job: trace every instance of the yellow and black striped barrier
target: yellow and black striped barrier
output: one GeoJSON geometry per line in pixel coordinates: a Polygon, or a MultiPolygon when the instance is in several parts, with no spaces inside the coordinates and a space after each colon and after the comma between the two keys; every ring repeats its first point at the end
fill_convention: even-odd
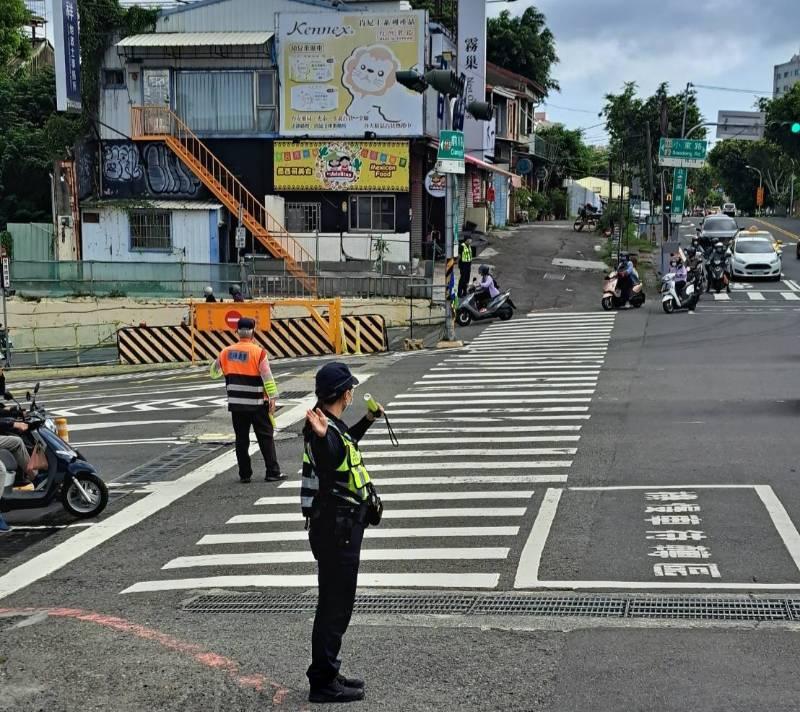
{"type": "MultiPolygon", "coordinates": [[[[188,362],[214,359],[224,347],[238,341],[234,330],[201,331],[192,329],[187,325],[175,326],[137,326],[121,328],[117,333],[119,359],[122,364],[150,364],[170,362],[188,362]]],[[[337,354],[337,347],[324,327],[312,317],[272,319],[268,332],[256,331],[255,340],[265,348],[272,359],[337,354]]],[[[342,352],[367,354],[387,351],[388,343],[384,318],[379,315],[342,316],[342,352]]]]}

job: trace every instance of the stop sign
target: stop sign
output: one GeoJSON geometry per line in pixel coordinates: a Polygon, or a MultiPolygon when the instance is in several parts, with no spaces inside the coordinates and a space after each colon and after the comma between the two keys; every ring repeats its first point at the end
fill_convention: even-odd
{"type": "Polygon", "coordinates": [[[236,329],[238,325],[238,321],[243,317],[238,311],[232,310],[225,314],[225,320],[228,327],[232,329],[236,329]]]}

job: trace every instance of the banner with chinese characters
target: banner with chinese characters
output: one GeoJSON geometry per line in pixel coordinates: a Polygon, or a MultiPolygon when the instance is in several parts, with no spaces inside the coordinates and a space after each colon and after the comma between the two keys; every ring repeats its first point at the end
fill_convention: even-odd
{"type": "Polygon", "coordinates": [[[55,56],[56,104],[58,111],[81,112],[80,44],[77,0],[52,0],[53,31],[55,56]]]}
{"type": "Polygon", "coordinates": [[[423,134],[423,95],[407,89],[396,81],[396,71],[405,70],[424,72],[424,43],[426,31],[426,12],[410,11],[387,14],[371,12],[357,14],[341,12],[278,13],[276,32],[281,93],[280,134],[299,136],[363,136],[368,130],[383,136],[415,136],[423,134]]]}
{"type": "MultiPolygon", "coordinates": [[[[459,0],[458,9],[458,72],[465,74],[465,100],[467,104],[474,101],[486,101],[486,0],[459,0]]],[[[483,160],[488,155],[493,155],[494,146],[493,135],[488,134],[486,122],[476,120],[467,113],[464,118],[464,133],[467,154],[483,160]]]]}
{"type": "Polygon", "coordinates": [[[274,145],[274,186],[276,191],[311,190],[405,192],[409,189],[409,142],[345,141],[303,141],[296,143],[289,141],[276,141],[274,145]]]}

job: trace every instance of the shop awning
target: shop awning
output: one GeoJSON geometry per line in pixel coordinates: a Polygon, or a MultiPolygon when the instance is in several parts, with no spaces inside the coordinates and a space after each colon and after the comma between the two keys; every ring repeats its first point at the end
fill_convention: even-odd
{"type": "Polygon", "coordinates": [[[473,156],[467,154],[465,157],[465,162],[477,166],[483,170],[501,174],[511,178],[513,187],[521,187],[522,183],[521,177],[511,172],[473,156]]]}
{"type": "Polygon", "coordinates": [[[249,46],[266,44],[273,36],[273,32],[261,31],[241,32],[210,32],[170,33],[151,33],[134,35],[124,38],[115,45],[119,48],[160,48],[173,47],[178,48],[201,47],[212,47],[249,46]]]}

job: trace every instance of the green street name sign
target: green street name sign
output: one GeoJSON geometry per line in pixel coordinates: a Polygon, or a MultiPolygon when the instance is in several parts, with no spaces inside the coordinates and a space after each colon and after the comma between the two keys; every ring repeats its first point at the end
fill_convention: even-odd
{"type": "Polygon", "coordinates": [[[682,216],[684,211],[686,189],[687,185],[687,174],[688,172],[686,168],[676,168],[674,172],[672,194],[672,198],[671,211],[672,215],[682,216]]]}
{"type": "Polygon", "coordinates": [[[704,166],[708,146],[708,142],[704,140],[660,138],[659,147],[659,164],[663,166],[682,168],[700,168],[704,166]]]}
{"type": "Polygon", "coordinates": [[[465,174],[464,153],[464,136],[463,132],[457,131],[444,130],[440,132],[436,168],[439,173],[452,173],[465,174]]]}

